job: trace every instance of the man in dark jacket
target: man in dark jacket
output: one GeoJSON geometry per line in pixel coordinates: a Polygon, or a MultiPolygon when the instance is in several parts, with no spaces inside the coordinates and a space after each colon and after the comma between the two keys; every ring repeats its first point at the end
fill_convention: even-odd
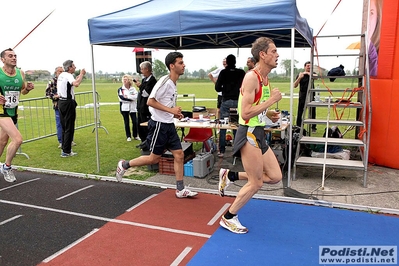
{"type": "MultiPolygon", "coordinates": [[[[294,83],[294,88],[298,87],[298,85],[300,86],[299,93],[298,105],[297,118],[296,125],[299,127],[303,126],[302,125],[302,119],[305,107],[306,98],[308,92],[309,82],[311,82],[311,87],[314,88],[314,82],[311,78],[310,75],[311,65],[310,61],[306,61],[304,65],[304,71],[298,74],[294,83]]],[[[312,119],[316,118],[316,107],[312,107],[308,110],[310,110],[310,115],[312,119]]],[[[312,124],[312,132],[317,132],[316,124],[312,124]]],[[[310,97],[312,102],[316,93],[312,92],[310,97]]]]}
{"type": "MultiPolygon", "coordinates": [[[[220,109],[220,119],[228,118],[230,114],[230,108],[237,108],[240,88],[245,75],[245,71],[241,69],[236,69],[236,57],[231,54],[226,57],[226,63],[227,65],[225,69],[221,70],[214,89],[218,92],[222,92],[222,101],[220,109]]],[[[219,151],[218,155],[220,158],[224,156],[226,140],[226,130],[221,128],[219,135],[219,151]]]]}

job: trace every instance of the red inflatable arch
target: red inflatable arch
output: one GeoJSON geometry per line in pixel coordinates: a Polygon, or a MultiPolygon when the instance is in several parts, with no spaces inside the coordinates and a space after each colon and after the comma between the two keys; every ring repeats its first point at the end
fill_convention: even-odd
{"type": "Polygon", "coordinates": [[[369,162],[373,164],[399,169],[399,74],[399,5],[398,0],[370,0],[373,1],[382,1],[382,13],[379,50],[378,55],[378,66],[376,76],[372,76],[370,81],[372,105],[372,117],[369,148],[369,162]]]}

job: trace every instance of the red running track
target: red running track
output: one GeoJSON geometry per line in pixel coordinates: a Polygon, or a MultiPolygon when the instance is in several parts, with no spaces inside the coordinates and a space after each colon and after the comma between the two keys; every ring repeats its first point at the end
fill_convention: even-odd
{"type": "Polygon", "coordinates": [[[135,208],[116,218],[77,243],[51,257],[40,265],[108,265],[185,265],[205,243],[218,228],[220,216],[226,211],[229,205],[233,202],[234,198],[202,193],[195,198],[187,199],[179,199],[175,197],[175,190],[168,189],[156,195],[135,208]]]}

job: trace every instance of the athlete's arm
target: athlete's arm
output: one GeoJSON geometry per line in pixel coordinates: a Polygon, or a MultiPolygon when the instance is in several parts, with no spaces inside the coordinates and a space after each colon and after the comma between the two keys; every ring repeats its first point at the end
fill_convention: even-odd
{"type": "Polygon", "coordinates": [[[21,75],[23,79],[23,85],[22,83],[21,93],[24,95],[28,94],[30,91],[34,89],[34,84],[31,82],[25,82],[25,74],[22,70],[21,73],[21,75]]]}
{"type": "Polygon", "coordinates": [[[172,107],[168,107],[160,103],[154,98],[149,98],[147,101],[147,105],[159,110],[173,114],[175,118],[183,118],[183,116],[181,112],[182,111],[181,107],[177,106],[170,108],[172,107]]]}

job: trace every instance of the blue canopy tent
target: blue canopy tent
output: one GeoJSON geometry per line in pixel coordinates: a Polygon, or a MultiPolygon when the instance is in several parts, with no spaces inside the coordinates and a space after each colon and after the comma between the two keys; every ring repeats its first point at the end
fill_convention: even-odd
{"type": "Polygon", "coordinates": [[[138,5],[108,14],[102,15],[88,20],[90,43],[96,45],[154,48],[163,49],[202,49],[221,48],[250,47],[252,42],[257,38],[263,36],[271,37],[275,42],[277,47],[310,47],[312,40],[312,32],[305,19],[301,17],[297,9],[295,0],[258,0],[246,1],[238,0],[220,1],[192,0],[178,1],[174,0],[166,2],[159,0],[151,0],[138,5]],[[295,42],[291,43],[291,29],[295,29],[295,42]]]}
{"type": "MultiPolygon", "coordinates": [[[[272,38],[278,48],[289,48],[310,47],[313,42],[312,32],[305,19],[300,16],[296,4],[296,0],[253,0],[249,1],[237,0],[222,1],[196,0],[170,0],[166,2],[161,0],[151,0],[122,10],[92,18],[88,20],[89,36],[92,47],[93,69],[94,74],[94,64],[93,45],[97,45],[150,48],[178,50],[198,49],[233,48],[250,48],[255,39],[265,36],[272,38]]],[[[291,96],[293,91],[294,48],[292,49],[291,68],[291,96]]],[[[93,78],[93,89],[95,92],[95,82],[93,78]]],[[[290,113],[292,114],[292,96],[290,113]]]]}

